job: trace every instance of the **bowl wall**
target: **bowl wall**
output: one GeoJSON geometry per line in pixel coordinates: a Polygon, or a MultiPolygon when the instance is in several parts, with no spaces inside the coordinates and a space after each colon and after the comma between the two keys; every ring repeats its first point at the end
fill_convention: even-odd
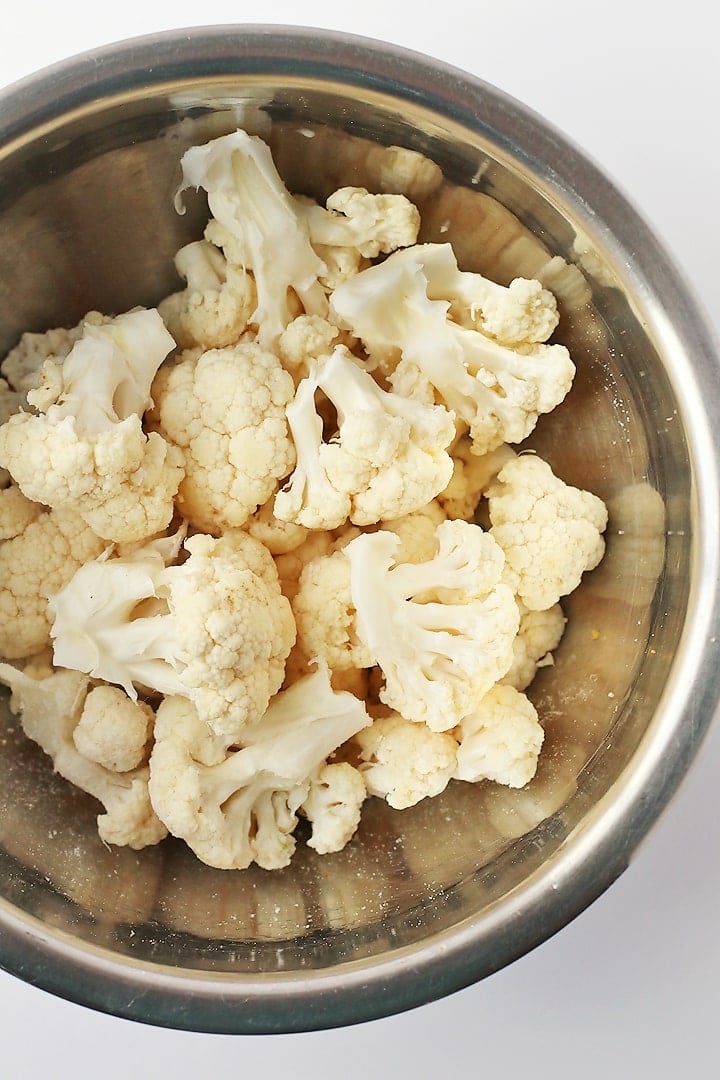
{"type": "Polygon", "coordinates": [[[207,207],[195,197],[182,217],[173,206],[183,149],[240,125],[267,138],[290,189],[320,198],[344,183],[387,190],[393,145],[416,149],[435,164],[406,182],[422,213],[424,240],[451,240],[463,266],[507,283],[514,276],[539,277],[558,295],[562,318],[556,337],[568,345],[579,370],[571,396],[538,427],[530,442],[565,480],[595,491],[610,505],[607,558],[567,602],[568,630],[553,666],[542,670],[530,690],[547,730],[538,776],[523,791],[454,783],[443,796],[399,813],[372,799],[355,840],[338,855],[318,857],[303,845],[286,871],[221,872],[201,865],[179,841],[138,852],[103,848],[96,835],[97,803],[66,786],[5,710],[0,753],[0,961],[8,970],[74,1000],[147,1022],[214,1031],[287,1031],[349,1023],[415,1006],[493,972],[562,927],[616,877],[683,775],[715,707],[718,675],[706,652],[715,628],[716,447],[703,402],[717,398],[717,377],[704,325],[676,272],[642,220],[594,165],[536,115],[475,79],[398,49],[321,32],[255,27],[192,31],[130,43],[62,66],[7,92],[0,129],[0,353],[12,346],[22,331],[72,324],[91,308],[116,313],[137,304],[153,305],[178,285],[171,257],[181,244],[200,235],[207,207]]]}

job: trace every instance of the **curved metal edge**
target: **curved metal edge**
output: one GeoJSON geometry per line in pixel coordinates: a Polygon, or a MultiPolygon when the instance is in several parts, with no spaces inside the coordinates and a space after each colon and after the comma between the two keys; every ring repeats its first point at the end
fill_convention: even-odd
{"type": "MultiPolygon", "coordinates": [[[[464,988],[511,963],[555,934],[598,898],[627,867],[630,858],[675,793],[693,761],[716,713],[720,692],[720,596],[717,541],[720,439],[699,414],[687,428],[694,468],[709,471],[714,501],[703,504],[703,529],[696,537],[696,564],[703,567],[706,592],[687,631],[676,682],[701,668],[712,673],[703,697],[670,702],[681,721],[650,734],[652,752],[627,772],[611,826],[607,827],[609,796],[600,803],[579,837],[571,837],[537,877],[516,893],[511,914],[495,919],[497,934],[492,956],[482,949],[472,924],[384,962],[275,983],[273,991],[263,991],[261,982],[198,977],[190,987],[185,977],[117,963],[112,978],[102,968],[103,954],[49,936],[39,924],[3,927],[4,966],[11,973],[44,990],[90,1008],[147,1024],[212,1033],[243,1034],[309,1031],[360,1023],[411,1009],[464,988]]],[[[397,46],[328,30],[255,24],[188,28],[126,41],[74,57],[19,82],[0,94],[0,141],[8,141],[67,112],[144,81],[153,88],[186,74],[217,76],[269,70],[274,74],[311,72],[337,82],[373,85],[399,98],[411,98],[478,131],[489,129],[517,160],[521,141],[524,160],[589,229],[604,229],[608,236],[622,237],[625,263],[650,295],[662,296],[667,319],[658,332],[661,338],[671,324],[686,354],[694,356],[691,382],[684,390],[687,419],[698,402],[720,401],[720,373],[713,336],[698,305],[670,256],[619,187],[581,150],[533,110],[472,75],[397,46]],[[596,193],[591,207],[578,196],[580,191],[596,193]]]]}

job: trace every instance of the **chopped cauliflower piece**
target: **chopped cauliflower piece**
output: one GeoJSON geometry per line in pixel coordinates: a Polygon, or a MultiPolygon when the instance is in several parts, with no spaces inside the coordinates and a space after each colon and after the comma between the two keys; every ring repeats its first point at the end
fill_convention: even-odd
{"type": "Polygon", "coordinates": [[[73,738],[87,696],[89,681],[86,675],[75,671],[57,671],[42,679],[36,679],[8,664],[0,663],[0,680],[11,688],[10,708],[21,720],[23,731],[52,759],[55,771],[64,778],[102,803],[105,809],[97,819],[99,836],[105,843],[137,849],[156,844],[167,835],[167,829],[158,819],[151,805],[148,792],[149,772],[147,766],[120,773],[112,771],[85,757],[76,747],[73,738]]]}
{"type": "Polygon", "coordinates": [[[108,557],[85,563],[50,601],[55,665],[76,669],[123,688],[130,698],[137,699],[137,687],[146,687],[161,694],[189,697],[213,732],[232,740],[246,725],[261,715],[282,683],[285,660],[295,640],[295,627],[290,608],[277,583],[272,587],[250,567],[242,552],[229,542],[197,533],[184,542],[189,556],[181,565],[166,565],[165,544],[149,543],[126,558],[108,557]]]}
{"type": "Polygon", "coordinates": [[[178,273],[186,280],[186,287],[182,291],[174,293],[161,302],[158,309],[178,347],[183,350],[199,347],[203,349],[220,348],[237,343],[247,328],[257,301],[254,279],[242,268],[228,264],[222,252],[207,240],[192,241],[176,253],[175,262],[178,273]]]}
{"type": "Polygon", "coordinates": [[[183,179],[178,198],[188,187],[207,191],[208,207],[217,227],[206,231],[206,238],[222,248],[228,264],[252,273],[258,302],[249,320],[258,327],[258,342],[264,348],[272,348],[294,316],[288,297],[290,289],[297,295],[307,314],[325,315],[327,308],[326,294],[318,279],[325,269],[325,265],[313,249],[300,207],[287,190],[277,171],[268,147],[260,138],[239,130],[186,150],[182,160],[183,179]]]}
{"type": "Polygon", "coordinates": [[[342,548],[332,553],[318,556],[305,565],[299,577],[298,588],[292,600],[292,606],[297,628],[298,642],[307,656],[324,660],[332,671],[372,667],[375,662],[371,652],[358,638],[355,626],[356,613],[351,594],[351,572],[349,560],[342,548]]]}
{"type": "MultiPolygon", "coordinates": [[[[241,748],[232,750],[208,741],[207,730],[190,701],[182,697],[165,697],[156,714],[155,742],[150,761],[150,794],[154,808],[174,836],[181,837],[206,864],[222,869],[242,869],[254,862],[267,870],[287,866],[297,845],[293,835],[299,810],[310,797],[312,783],[318,781],[329,756],[370,721],[364,704],[351,694],[332,690],[326,668],[320,668],[275,696],[261,720],[245,732],[241,748]]],[[[312,830],[320,847],[335,827],[316,818],[312,830]]],[[[308,809],[313,814],[315,805],[311,799],[308,809]]]]}
{"type": "Polygon", "coordinates": [[[520,623],[518,633],[513,643],[513,660],[510,668],[501,681],[522,692],[530,685],[539,668],[551,665],[553,661],[552,654],[562,639],[567,621],[560,603],[543,610],[529,610],[519,601],[520,623]]]}
{"type": "Polygon", "coordinates": [[[452,461],[446,449],[455,436],[453,418],[442,406],[426,405],[383,390],[369,373],[360,367],[342,344],[326,359],[317,364],[313,375],[302,381],[287,414],[297,454],[297,466],[286,486],[275,496],[274,513],[279,518],[314,528],[335,529],[348,518],[356,525],[368,525],[417,510],[434,498],[446,485],[452,473],[452,461]],[[336,435],[327,442],[323,440],[323,425],[316,411],[315,397],[319,388],[337,409],[338,423],[336,435]]]}
{"type": "Polygon", "coordinates": [[[371,194],[363,187],[344,187],[335,191],[327,200],[325,209],[312,201],[300,202],[300,214],[306,220],[312,246],[348,248],[356,250],[362,258],[369,259],[415,244],[420,226],[420,215],[414,204],[403,194],[371,194]]]}
{"type": "Polygon", "coordinates": [[[482,454],[494,450],[504,442],[519,443],[532,432],[540,414],[549,412],[563,401],[571,386],[575,369],[565,346],[526,341],[509,346],[475,328],[464,327],[450,318],[451,300],[433,298],[433,272],[437,265],[436,249],[447,250],[454,263],[450,245],[416,245],[389,255],[383,262],[366,269],[335,289],[331,298],[331,318],[362,340],[371,360],[390,372],[390,382],[395,391],[427,401],[432,395],[466,425],[473,442],[473,453],[482,454]]]}
{"type": "Polygon", "coordinates": [[[150,385],[159,365],[175,345],[156,310],[135,310],[100,325],[85,323],[83,333],[61,365],[46,360],[41,387],[29,392],[28,399],[39,413],[19,412],[0,427],[0,461],[29,499],[49,506],[74,509],[97,535],[109,541],[137,541],[158,532],[168,525],[175,511],[173,502],[182,474],[182,454],[156,433],[144,434],[141,416],[151,404],[150,385]]]}
{"type": "Polygon", "coordinates": [[[519,613],[512,591],[501,580],[504,558],[494,539],[476,526],[459,520],[443,522],[437,529],[438,550],[432,561],[416,564],[394,562],[400,539],[392,533],[380,531],[359,536],[344,548],[351,565],[351,596],[357,613],[355,622],[357,635],[384,673],[386,682],[379,699],[409,720],[425,722],[433,731],[450,730],[474,709],[477,700],[507,672],[512,661],[512,643],[519,627],[519,613]]]}
{"type": "Polygon", "coordinates": [[[43,371],[46,361],[51,361],[59,365],[71,351],[75,344],[83,335],[86,324],[99,326],[111,320],[110,317],[95,311],[87,313],[77,325],[71,328],[53,328],[41,333],[27,332],[22,335],[18,343],[6,356],[0,365],[0,370],[10,386],[24,399],[28,392],[41,386],[43,371]]]}
{"type": "Polygon", "coordinates": [[[521,788],[531,780],[536,771],[538,758],[545,735],[534,706],[524,694],[507,685],[496,685],[480,700],[475,710],[465,717],[454,733],[458,740],[457,765],[454,775],[456,779],[473,782],[486,779],[514,788],[521,788]]]}
{"type": "Polygon", "coordinates": [[[299,808],[300,812],[312,825],[311,836],[306,843],[319,854],[326,854],[342,850],[355,834],[360,822],[362,806],[367,795],[367,790],[362,774],[347,762],[326,763],[311,780],[308,793],[299,808]]]}
{"type": "Polygon", "coordinates": [[[437,796],[444,790],[455,772],[457,764],[457,743],[450,733],[432,730],[425,724],[407,720],[393,711],[390,715],[377,717],[370,726],[359,732],[352,741],[359,751],[359,770],[363,777],[369,794],[385,799],[391,807],[400,810],[414,805],[422,799],[437,796]]]}
{"type": "Polygon", "coordinates": [[[28,522],[22,532],[0,544],[0,655],[10,660],[23,659],[34,655],[50,645],[51,619],[48,610],[48,598],[64,586],[81,566],[100,555],[106,546],[105,542],[96,536],[77,513],[69,509],[48,510],[42,507],[42,513],[28,522]]]}
{"type": "Polygon", "coordinates": [[[153,385],[158,431],[182,451],[186,470],[178,488],[177,506],[183,517],[199,529],[211,533],[242,526],[273,493],[279,480],[290,474],[296,459],[285,415],[295,389],[291,375],[283,370],[277,357],[253,341],[221,349],[211,349],[198,356],[191,354],[161,369],[153,385]]]}
{"type": "Polygon", "coordinates": [[[23,533],[30,524],[38,519],[45,509],[43,506],[28,499],[16,484],[10,483],[7,487],[0,489],[0,541],[11,539],[23,533]]]}
{"type": "Polygon", "coordinates": [[[86,758],[113,772],[125,773],[144,765],[149,754],[150,742],[154,720],[154,712],[148,704],[129,698],[125,692],[117,687],[103,684],[95,686],[89,690],[73,734],[73,740],[78,751],[86,758]]]}
{"type": "Polygon", "coordinates": [[[600,562],[604,552],[603,532],[607,524],[607,507],[597,496],[566,484],[554,474],[548,463],[533,453],[516,456],[505,464],[487,493],[492,535],[504,552],[506,561],[504,578],[524,605],[531,610],[546,610],[578,586],[583,573],[592,569],[600,562]]]}

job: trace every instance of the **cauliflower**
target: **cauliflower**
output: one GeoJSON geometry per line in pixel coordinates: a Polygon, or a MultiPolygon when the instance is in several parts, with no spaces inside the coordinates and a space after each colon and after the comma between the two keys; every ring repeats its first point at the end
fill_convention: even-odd
{"type": "Polygon", "coordinates": [[[513,643],[513,658],[511,666],[501,682],[512,686],[522,692],[530,685],[539,668],[552,665],[553,661],[552,651],[557,648],[564,633],[567,620],[559,603],[543,610],[529,610],[519,601],[520,623],[518,633],[513,643]]]}
{"type": "Polygon", "coordinates": [[[331,318],[362,340],[371,360],[389,372],[390,383],[398,393],[442,402],[470,432],[474,453],[484,454],[506,443],[519,443],[532,432],[540,414],[549,412],[562,402],[571,386],[575,369],[565,346],[543,344],[532,340],[510,346],[475,328],[464,327],[451,318],[452,300],[433,298],[438,247],[453,257],[449,245],[417,245],[389,255],[384,261],[365,270],[335,289],[331,298],[331,318]]]}
{"type": "Polygon", "coordinates": [[[95,678],[121,686],[130,698],[136,701],[138,685],[166,695],[185,696],[195,704],[201,719],[216,733],[232,741],[247,723],[260,716],[283,681],[284,663],[296,636],[290,607],[276,581],[273,587],[249,566],[247,558],[230,543],[198,533],[184,542],[189,556],[181,565],[167,565],[167,541],[151,542],[124,558],[106,557],[84,564],[50,601],[55,665],[83,671],[95,678]]]}
{"type": "Polygon", "coordinates": [[[457,764],[453,778],[471,782],[487,779],[514,788],[521,788],[531,780],[536,771],[538,758],[544,738],[544,733],[534,706],[524,694],[509,685],[495,685],[478,703],[475,710],[464,718],[454,733],[458,741],[457,764]]]}
{"type": "Polygon", "coordinates": [[[258,342],[264,348],[272,348],[295,314],[288,297],[290,289],[296,294],[307,314],[325,315],[327,311],[326,293],[318,280],[326,266],[313,249],[300,207],[287,190],[278,173],[267,145],[260,138],[239,130],[186,150],[181,161],[183,178],[178,198],[188,187],[207,191],[208,206],[213,220],[206,230],[206,238],[223,249],[228,264],[252,273],[258,301],[248,320],[258,328],[258,342]]]}
{"type": "Polygon", "coordinates": [[[241,527],[275,491],[278,481],[289,474],[295,462],[295,452],[289,436],[285,413],[295,389],[291,375],[283,370],[277,357],[252,341],[221,349],[211,349],[198,356],[190,354],[161,369],[153,385],[157,429],[170,443],[183,449],[185,471],[177,493],[177,507],[184,517],[201,531],[217,533],[228,527],[241,527]]]}
{"type": "Polygon", "coordinates": [[[311,780],[308,794],[300,805],[300,813],[312,824],[312,832],[307,844],[319,854],[326,854],[342,850],[354,835],[359,825],[362,806],[367,795],[367,790],[362,774],[347,762],[326,763],[311,780]]]}
{"type": "Polygon", "coordinates": [[[35,679],[10,664],[0,663],[0,681],[11,688],[10,708],[15,714],[20,716],[23,730],[52,760],[56,772],[77,787],[91,795],[104,805],[105,812],[97,817],[99,837],[106,843],[138,849],[159,843],[167,834],[167,830],[154,813],[148,794],[149,771],[146,766],[122,773],[109,770],[102,765],[85,757],[77,748],[73,736],[87,701],[89,682],[87,676],[75,671],[57,671],[42,679],[35,679]]]}
{"type": "Polygon", "coordinates": [[[336,344],[347,344],[347,336],[326,319],[317,315],[300,315],[291,321],[278,339],[277,351],[283,365],[297,377],[302,378],[308,375],[314,362],[322,357],[331,355],[336,344]]]}
{"type": "Polygon", "coordinates": [[[73,508],[97,535],[111,541],[136,541],[166,528],[174,513],[173,499],[182,475],[182,454],[156,433],[144,434],[141,416],[151,403],[150,386],[157,368],[174,345],[156,310],[137,310],[100,325],[89,324],[61,365],[46,360],[43,385],[28,393],[28,401],[40,411],[36,414],[21,412],[11,417],[0,429],[0,464],[6,467],[28,499],[53,507],[73,508]]]}
{"type": "Polygon", "coordinates": [[[327,773],[322,774],[329,755],[370,721],[364,704],[349,693],[332,691],[327,670],[322,667],[274,697],[262,719],[244,732],[241,749],[229,750],[221,743],[208,739],[207,729],[190,701],[183,697],[167,697],[156,711],[155,742],[150,761],[150,794],[154,808],[174,836],[181,837],[206,864],[222,869],[245,868],[253,862],[268,870],[287,866],[297,845],[293,835],[299,809],[307,802],[306,815],[315,817],[312,840],[320,847],[346,834],[357,793],[355,786],[330,781],[324,812],[344,818],[341,831],[334,820],[327,824],[317,802],[325,796],[318,793],[311,797],[311,784],[328,783],[327,773]],[[339,812],[333,805],[338,795],[346,808],[339,812]]]}
{"type": "MultiPolygon", "coordinates": [[[[82,565],[100,555],[106,543],[94,534],[76,512],[70,509],[48,510],[42,507],[40,515],[32,516],[26,505],[24,511],[26,524],[18,534],[0,544],[0,656],[12,660],[30,657],[50,645],[51,620],[48,610],[48,598],[65,585],[82,565]]],[[[11,489],[5,489],[2,494],[6,496],[11,489]]],[[[20,524],[16,515],[14,524],[20,524]]]]}
{"type": "Polygon", "coordinates": [[[10,387],[17,392],[21,400],[32,390],[36,389],[42,384],[43,368],[48,360],[57,365],[61,364],[84,333],[86,325],[100,326],[107,322],[111,321],[110,317],[95,311],[87,313],[76,326],[69,328],[53,328],[42,333],[28,332],[23,334],[18,343],[6,356],[0,365],[0,369],[10,387]]]}
{"type": "Polygon", "coordinates": [[[364,187],[347,187],[336,190],[326,201],[326,209],[311,201],[300,202],[300,213],[306,222],[312,244],[323,253],[326,248],[350,248],[363,259],[370,259],[416,243],[420,224],[420,214],[412,202],[403,194],[371,194],[364,187]]]}
{"type": "Polygon", "coordinates": [[[308,657],[321,657],[332,671],[372,667],[375,663],[372,653],[358,638],[355,626],[356,611],[352,600],[350,563],[343,549],[312,559],[303,569],[299,578],[297,591],[291,601],[297,628],[298,643],[308,657]]]}
{"type": "Polygon", "coordinates": [[[114,686],[102,684],[89,689],[78,723],[73,732],[73,742],[81,755],[113,772],[126,773],[144,764],[148,755],[155,714],[149,705],[138,700],[134,701],[122,690],[114,686]]]}
{"type": "Polygon", "coordinates": [[[535,454],[523,454],[505,464],[487,493],[492,535],[504,552],[506,561],[504,578],[522,603],[531,610],[549,609],[578,586],[583,573],[594,568],[600,561],[604,552],[603,532],[607,523],[607,509],[602,500],[595,495],[566,484],[554,474],[549,464],[535,454]]]}
{"type": "Polygon", "coordinates": [[[452,473],[452,461],[446,449],[455,436],[453,418],[442,406],[426,405],[383,390],[368,372],[362,369],[344,346],[337,346],[330,357],[318,363],[312,375],[301,382],[287,414],[297,454],[297,466],[288,483],[275,497],[274,516],[313,528],[334,529],[348,518],[357,525],[373,524],[384,518],[398,517],[424,506],[444,488],[452,473]],[[323,441],[322,423],[316,411],[315,397],[320,388],[337,410],[338,432],[328,443],[323,441]]]}
{"type": "Polygon", "coordinates": [[[175,258],[176,269],[186,282],[185,290],[174,293],[161,302],[158,309],[177,345],[183,350],[199,347],[203,349],[220,348],[235,344],[246,330],[257,301],[254,280],[243,268],[228,264],[221,251],[207,240],[192,242],[179,250],[175,258]]]}
{"type": "Polygon", "coordinates": [[[357,635],[382,670],[386,681],[379,699],[410,721],[423,721],[434,731],[450,730],[473,711],[477,701],[508,671],[512,660],[512,643],[519,627],[519,612],[511,589],[500,580],[505,560],[497,543],[477,526],[459,520],[442,522],[437,529],[437,554],[428,562],[396,564],[395,558],[400,538],[385,531],[365,534],[351,541],[344,550],[351,565],[351,598],[356,610],[355,627],[357,635]]]}
{"type": "Polygon", "coordinates": [[[358,768],[365,782],[369,794],[385,799],[391,807],[400,810],[414,805],[422,799],[439,795],[446,787],[455,772],[457,764],[457,743],[450,733],[431,730],[426,724],[410,721],[393,712],[388,715],[377,717],[370,726],[359,732],[352,741],[359,754],[358,768]]]}
{"type": "Polygon", "coordinates": [[[11,539],[23,533],[28,526],[42,514],[44,507],[28,499],[15,484],[10,483],[7,487],[0,489],[0,541],[11,539]]]}

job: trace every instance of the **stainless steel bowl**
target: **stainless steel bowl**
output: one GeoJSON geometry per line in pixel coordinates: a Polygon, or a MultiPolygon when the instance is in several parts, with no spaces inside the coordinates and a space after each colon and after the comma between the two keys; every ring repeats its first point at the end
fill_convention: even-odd
{"type": "Polygon", "coordinates": [[[180,31],[103,48],[21,82],[0,97],[0,352],[11,346],[21,331],[71,323],[91,308],[115,311],[156,301],[173,287],[172,254],[200,228],[203,206],[180,218],[172,207],[182,149],[240,124],[268,137],[290,187],[320,197],[341,183],[387,185],[388,146],[417,149],[443,170],[415,179],[426,239],[451,238],[465,266],[499,278],[541,275],[558,293],[563,318],[558,336],[570,346],[579,370],[569,401],[540,424],[532,441],[566,480],[596,490],[611,506],[607,557],[568,602],[569,630],[552,667],[543,669],[531,691],[546,723],[546,744],[537,778],[523,791],[457,783],[444,796],[398,814],[374,799],[355,841],[339,855],[318,858],[305,847],[285,872],[220,872],[200,865],[178,841],[141,852],[105,849],[95,835],[96,804],[54,776],[48,759],[23,739],[6,710],[0,742],[0,964],[23,979],[85,1005],[154,1024],[214,1032],[287,1032],[348,1024],[414,1007],[489,975],[558,931],[618,877],[684,775],[716,710],[720,686],[718,639],[718,363],[707,326],[669,258],[640,216],[596,166],[541,118],[480,80],[412,52],[336,33],[254,25],[180,31]]]}

